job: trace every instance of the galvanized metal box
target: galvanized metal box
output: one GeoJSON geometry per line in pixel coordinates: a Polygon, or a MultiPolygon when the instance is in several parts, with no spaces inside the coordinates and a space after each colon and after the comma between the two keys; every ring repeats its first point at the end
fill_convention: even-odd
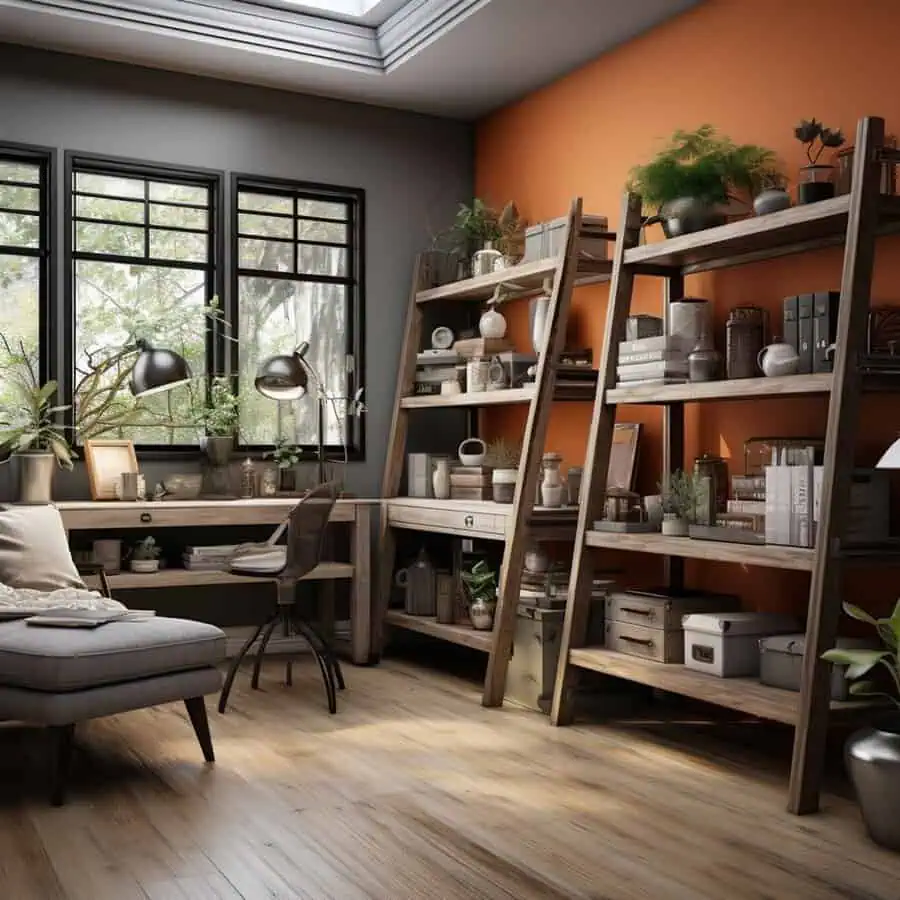
{"type": "Polygon", "coordinates": [[[556,669],[560,650],[564,609],[542,609],[521,604],[518,607],[512,655],[508,669],[505,693],[506,698],[522,706],[547,713],[552,698],[556,669]]]}

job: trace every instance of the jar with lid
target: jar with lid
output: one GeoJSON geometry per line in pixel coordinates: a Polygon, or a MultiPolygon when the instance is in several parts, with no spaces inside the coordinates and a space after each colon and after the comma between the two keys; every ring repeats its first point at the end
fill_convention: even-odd
{"type": "Polygon", "coordinates": [[[750,378],[759,376],[758,357],[765,343],[765,311],[759,307],[745,306],[732,309],[726,323],[726,375],[728,379],[750,378]]]}
{"type": "Polygon", "coordinates": [[[256,473],[255,466],[251,459],[247,458],[241,465],[241,478],[240,482],[241,486],[240,496],[244,499],[250,499],[254,497],[256,492],[256,473]]]}
{"type": "Polygon", "coordinates": [[[546,507],[562,507],[563,487],[560,472],[562,457],[559,453],[544,453],[542,460],[543,470],[543,476],[541,484],[541,493],[542,505],[546,507]]]}

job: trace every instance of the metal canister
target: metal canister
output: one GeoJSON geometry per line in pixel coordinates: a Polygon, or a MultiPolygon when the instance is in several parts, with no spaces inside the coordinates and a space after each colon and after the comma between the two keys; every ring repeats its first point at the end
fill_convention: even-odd
{"type": "Polygon", "coordinates": [[[728,470],[726,461],[721,457],[709,454],[705,454],[696,459],[694,465],[694,476],[700,482],[701,488],[697,503],[696,517],[698,524],[715,525],[717,513],[727,511],[728,489],[728,470]]]}
{"type": "Polygon", "coordinates": [[[735,307],[729,314],[726,324],[726,378],[733,379],[756,377],[760,375],[757,358],[765,343],[765,311],[758,306],[735,307]]]}

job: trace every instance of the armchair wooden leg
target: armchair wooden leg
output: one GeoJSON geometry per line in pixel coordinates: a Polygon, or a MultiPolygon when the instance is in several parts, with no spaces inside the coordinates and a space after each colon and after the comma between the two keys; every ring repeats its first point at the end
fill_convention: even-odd
{"type": "Polygon", "coordinates": [[[53,743],[53,770],[51,784],[51,805],[56,806],[62,806],[65,801],[66,790],[74,745],[75,724],[69,724],[60,726],[51,726],[50,730],[53,743]]]}
{"type": "Polygon", "coordinates": [[[206,761],[210,763],[215,762],[215,758],[204,696],[185,699],[184,703],[192,725],[206,761]]]}

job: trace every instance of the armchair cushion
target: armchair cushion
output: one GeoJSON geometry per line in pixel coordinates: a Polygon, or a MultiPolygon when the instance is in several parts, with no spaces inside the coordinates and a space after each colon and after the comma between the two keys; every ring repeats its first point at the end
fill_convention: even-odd
{"type": "Polygon", "coordinates": [[[234,557],[230,562],[230,570],[236,574],[267,576],[276,576],[286,568],[286,546],[265,546],[234,557]]]}
{"type": "Polygon", "coordinates": [[[0,582],[12,588],[29,588],[42,591],[51,591],[63,588],[86,588],[72,559],[64,527],[58,511],[53,505],[0,505],[0,582]]]}

